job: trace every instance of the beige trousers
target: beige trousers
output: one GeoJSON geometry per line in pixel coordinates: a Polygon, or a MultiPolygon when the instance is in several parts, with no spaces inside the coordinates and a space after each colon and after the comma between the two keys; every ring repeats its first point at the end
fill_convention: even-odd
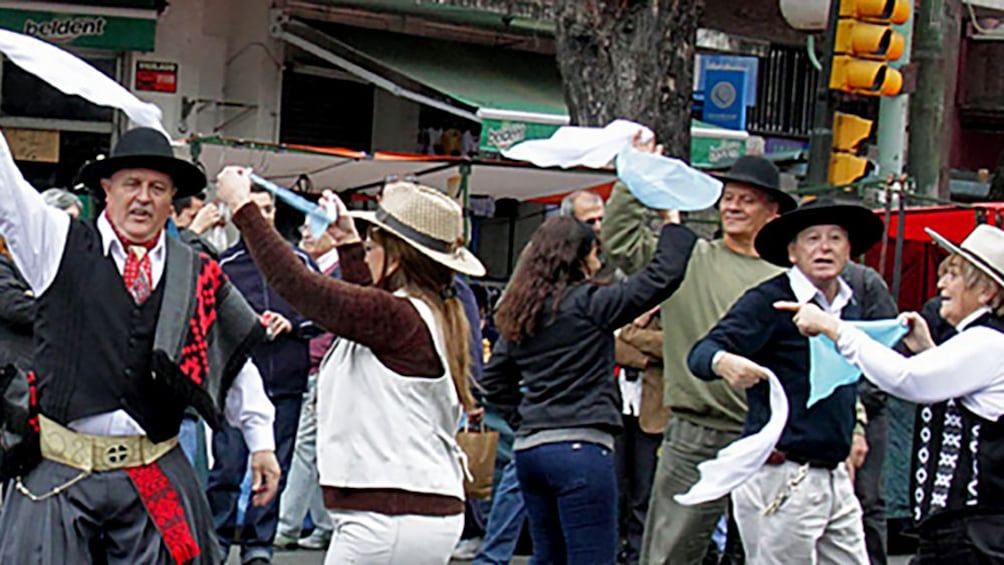
{"type": "Polygon", "coordinates": [[[788,498],[774,514],[764,515],[764,511],[787,487],[790,480],[799,474],[801,465],[788,462],[776,466],[766,465],[732,494],[736,521],[745,549],[748,565],[830,565],[868,565],[862,522],[862,512],[845,467],[840,464],[834,471],[810,467],[805,477],[791,492],[788,498]]]}

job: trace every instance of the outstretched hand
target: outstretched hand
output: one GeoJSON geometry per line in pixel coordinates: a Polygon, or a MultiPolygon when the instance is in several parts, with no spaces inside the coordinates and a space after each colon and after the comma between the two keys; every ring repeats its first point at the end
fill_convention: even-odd
{"type": "Polygon", "coordinates": [[[835,342],[838,334],[840,320],[836,317],[822,311],[817,305],[810,303],[803,304],[795,302],[780,301],[773,303],[776,310],[795,312],[793,321],[801,334],[808,337],[812,337],[821,334],[825,335],[835,342]]]}

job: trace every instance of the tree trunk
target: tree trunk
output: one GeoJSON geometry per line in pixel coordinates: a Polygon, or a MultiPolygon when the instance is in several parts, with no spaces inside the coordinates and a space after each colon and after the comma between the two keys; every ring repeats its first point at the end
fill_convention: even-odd
{"type": "Polygon", "coordinates": [[[703,0],[555,0],[555,9],[558,63],[563,80],[565,98],[573,125],[602,126],[617,118],[629,119],[649,126],[670,155],[689,161],[693,82],[693,69],[698,22],[703,8],[703,0]]]}

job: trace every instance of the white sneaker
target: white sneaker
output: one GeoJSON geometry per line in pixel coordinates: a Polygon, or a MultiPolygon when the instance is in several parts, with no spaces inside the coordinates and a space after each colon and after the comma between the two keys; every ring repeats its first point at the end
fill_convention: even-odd
{"type": "Polygon", "coordinates": [[[300,548],[310,550],[326,550],[330,543],[332,534],[316,530],[308,536],[298,540],[297,544],[300,548]]]}
{"type": "Polygon", "coordinates": [[[480,547],[483,543],[483,538],[479,537],[473,538],[460,540],[451,555],[451,559],[468,560],[472,560],[475,558],[480,547]]]}

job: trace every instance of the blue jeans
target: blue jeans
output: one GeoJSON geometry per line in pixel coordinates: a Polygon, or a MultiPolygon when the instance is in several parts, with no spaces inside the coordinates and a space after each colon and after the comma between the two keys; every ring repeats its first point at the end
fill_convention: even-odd
{"type": "Polygon", "coordinates": [[[543,445],[516,452],[517,472],[529,518],[534,550],[532,565],[556,564],[615,563],[617,551],[617,481],[613,454],[609,449],[596,444],[581,442],[563,442],[543,445]]]}
{"type": "MultiPolygon", "coordinates": [[[[302,400],[302,396],[285,396],[271,399],[275,408],[274,433],[276,445],[276,454],[282,473],[278,487],[278,493],[269,504],[263,507],[248,505],[240,532],[239,542],[242,547],[242,563],[257,557],[271,558],[273,550],[272,546],[278,522],[278,506],[290,467],[302,400]]],[[[212,443],[214,463],[209,475],[207,494],[223,556],[225,560],[240,525],[237,521],[239,499],[241,495],[241,484],[247,470],[249,451],[241,433],[237,428],[227,426],[222,430],[214,434],[212,443]]]]}
{"type": "Polygon", "coordinates": [[[479,549],[472,565],[507,565],[512,559],[526,515],[524,503],[517,475],[515,460],[511,460],[503,469],[500,480],[496,485],[483,543],[479,549]]]}

